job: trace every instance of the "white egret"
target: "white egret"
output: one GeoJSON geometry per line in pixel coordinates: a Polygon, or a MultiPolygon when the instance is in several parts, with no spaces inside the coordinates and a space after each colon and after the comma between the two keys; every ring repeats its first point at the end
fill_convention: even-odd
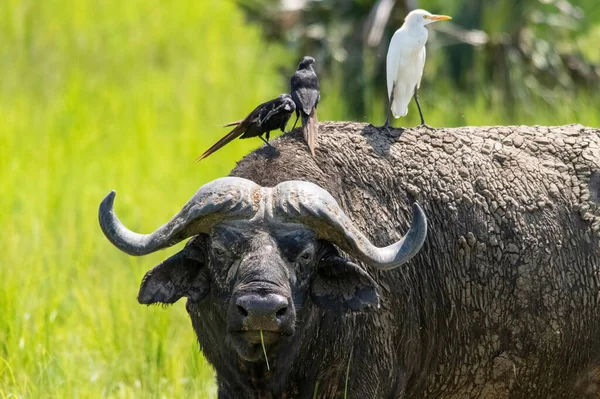
{"type": "Polygon", "coordinates": [[[408,104],[413,96],[418,108],[422,125],[426,125],[423,116],[419,102],[417,92],[420,86],[426,57],[425,45],[428,38],[428,31],[425,25],[438,21],[452,19],[448,16],[432,14],[424,10],[418,9],[412,11],[406,16],[404,24],[394,33],[388,49],[386,66],[388,97],[389,101],[385,127],[389,127],[389,114],[391,110],[395,118],[405,116],[408,112],[408,104]]]}

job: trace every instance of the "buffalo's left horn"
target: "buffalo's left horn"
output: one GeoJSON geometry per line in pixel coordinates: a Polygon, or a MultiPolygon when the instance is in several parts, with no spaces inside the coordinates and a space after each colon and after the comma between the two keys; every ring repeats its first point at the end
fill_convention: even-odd
{"type": "Polygon", "coordinates": [[[279,184],[274,190],[273,207],[274,216],[302,224],[313,229],[319,238],[327,240],[337,245],[345,252],[379,269],[385,270],[396,268],[417,254],[425,240],[427,232],[427,219],[421,207],[415,202],[412,207],[413,215],[411,227],[404,237],[394,244],[381,248],[374,246],[352,222],[329,193],[325,190],[314,184],[302,181],[290,181],[279,184]]]}
{"type": "Polygon", "coordinates": [[[183,240],[196,234],[208,232],[213,225],[225,219],[234,218],[251,218],[258,211],[261,200],[261,187],[248,180],[234,177],[228,177],[215,180],[202,186],[197,192],[171,220],[150,234],[140,234],[132,232],[121,223],[115,214],[113,207],[115,191],[110,192],[101,203],[99,209],[99,223],[106,237],[119,249],[131,255],[144,255],[174,245],[183,240]]]}

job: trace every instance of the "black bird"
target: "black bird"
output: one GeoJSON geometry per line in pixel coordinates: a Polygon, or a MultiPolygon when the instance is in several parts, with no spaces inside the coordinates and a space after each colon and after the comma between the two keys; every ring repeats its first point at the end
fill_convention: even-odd
{"type": "Polygon", "coordinates": [[[315,61],[313,57],[305,56],[299,64],[297,70],[291,78],[291,94],[296,106],[296,120],[292,129],[295,128],[299,115],[301,115],[304,138],[310,150],[313,157],[315,156],[314,150],[316,143],[316,137],[318,132],[317,121],[317,106],[320,99],[320,92],[318,79],[312,65],[315,61]]]}
{"type": "Polygon", "coordinates": [[[268,145],[268,141],[272,130],[280,129],[283,133],[287,123],[296,107],[294,102],[289,94],[281,94],[276,98],[261,104],[257,107],[244,119],[240,121],[230,123],[224,126],[236,126],[233,130],[212,146],[199,157],[195,160],[198,162],[212,154],[222,147],[236,138],[244,139],[252,137],[258,137],[268,145]],[[262,136],[264,133],[266,137],[266,141],[262,136]]]}

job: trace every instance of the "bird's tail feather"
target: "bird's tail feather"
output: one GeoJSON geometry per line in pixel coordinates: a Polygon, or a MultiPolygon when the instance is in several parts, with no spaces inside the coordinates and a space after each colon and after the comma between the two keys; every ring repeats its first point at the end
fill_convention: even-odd
{"type": "Polygon", "coordinates": [[[221,148],[236,138],[242,135],[244,131],[243,126],[238,124],[234,129],[225,136],[218,141],[201,155],[197,158],[195,162],[199,162],[203,159],[207,157],[221,148]]]}
{"type": "Polygon", "coordinates": [[[243,120],[238,120],[240,121],[231,122],[220,126],[225,127],[236,126],[240,124],[243,120]]]}
{"type": "Polygon", "coordinates": [[[407,115],[408,111],[408,105],[412,97],[412,90],[405,85],[397,84],[394,93],[394,100],[391,106],[392,113],[395,118],[403,117],[407,115]]]}
{"type": "Polygon", "coordinates": [[[318,124],[317,111],[314,107],[310,115],[302,115],[303,131],[304,139],[308,146],[312,156],[315,157],[316,138],[318,134],[318,124]]]}

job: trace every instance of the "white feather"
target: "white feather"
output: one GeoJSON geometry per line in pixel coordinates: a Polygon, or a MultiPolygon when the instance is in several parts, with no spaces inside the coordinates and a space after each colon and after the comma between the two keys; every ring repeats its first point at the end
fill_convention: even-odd
{"type": "Polygon", "coordinates": [[[392,88],[395,87],[391,110],[395,118],[405,116],[408,112],[408,106],[415,92],[420,86],[426,58],[426,51],[425,46],[429,35],[425,25],[436,20],[449,19],[449,17],[433,15],[423,10],[415,10],[408,15],[402,27],[395,32],[390,42],[386,62],[386,67],[388,98],[391,98],[392,88]]]}

